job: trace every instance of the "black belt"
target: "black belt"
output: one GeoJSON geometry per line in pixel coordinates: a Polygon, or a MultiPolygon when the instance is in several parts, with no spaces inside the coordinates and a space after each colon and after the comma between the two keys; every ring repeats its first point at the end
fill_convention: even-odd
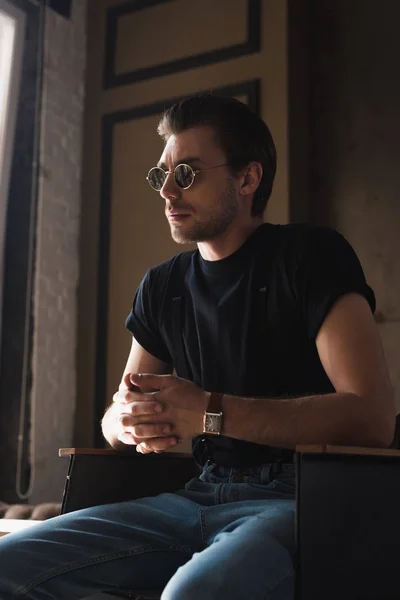
{"type": "Polygon", "coordinates": [[[235,467],[250,467],[270,463],[292,463],[295,451],[290,449],[265,446],[261,452],[245,454],[238,454],[224,451],[218,448],[214,451],[209,443],[207,445],[207,438],[202,438],[197,440],[193,448],[193,454],[198,464],[202,466],[208,461],[215,463],[221,466],[234,468],[235,467]]]}

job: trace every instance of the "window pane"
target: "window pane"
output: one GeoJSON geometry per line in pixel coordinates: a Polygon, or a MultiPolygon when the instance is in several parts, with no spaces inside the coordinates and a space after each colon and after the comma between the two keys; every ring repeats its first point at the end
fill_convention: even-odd
{"type": "Polygon", "coordinates": [[[5,139],[7,116],[9,105],[11,81],[12,74],[15,43],[16,27],[16,20],[12,17],[0,10],[0,186],[3,172],[3,164],[5,145],[5,139]]]}

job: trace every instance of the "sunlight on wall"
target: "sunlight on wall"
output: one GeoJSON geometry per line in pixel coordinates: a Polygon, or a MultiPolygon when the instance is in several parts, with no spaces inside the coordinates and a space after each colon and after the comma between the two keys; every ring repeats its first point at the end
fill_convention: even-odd
{"type": "Polygon", "coordinates": [[[12,71],[14,54],[17,20],[0,10],[0,186],[4,171],[4,159],[6,132],[7,114],[8,116],[12,71]]]}

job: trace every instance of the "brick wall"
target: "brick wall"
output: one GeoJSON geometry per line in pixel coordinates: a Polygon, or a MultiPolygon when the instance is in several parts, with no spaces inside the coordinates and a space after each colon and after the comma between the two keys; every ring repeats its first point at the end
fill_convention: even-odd
{"type": "Polygon", "coordinates": [[[56,501],[60,499],[67,464],[57,457],[58,447],[72,445],[76,384],[75,352],[76,344],[77,285],[79,272],[78,246],[81,193],[81,158],[84,97],[84,76],[86,64],[86,0],[73,0],[70,20],[49,9],[46,10],[42,109],[40,173],[36,245],[36,263],[34,287],[34,329],[33,333],[32,400],[34,419],[32,425],[31,454],[35,472],[34,490],[29,502],[56,501]]]}

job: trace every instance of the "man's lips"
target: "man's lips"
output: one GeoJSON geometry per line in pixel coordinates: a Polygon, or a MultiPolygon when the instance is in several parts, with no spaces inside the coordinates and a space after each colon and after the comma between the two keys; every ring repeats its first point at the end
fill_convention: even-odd
{"type": "Polygon", "coordinates": [[[190,213],[172,212],[168,213],[167,212],[167,217],[169,220],[176,221],[184,219],[190,216],[190,213]]]}

